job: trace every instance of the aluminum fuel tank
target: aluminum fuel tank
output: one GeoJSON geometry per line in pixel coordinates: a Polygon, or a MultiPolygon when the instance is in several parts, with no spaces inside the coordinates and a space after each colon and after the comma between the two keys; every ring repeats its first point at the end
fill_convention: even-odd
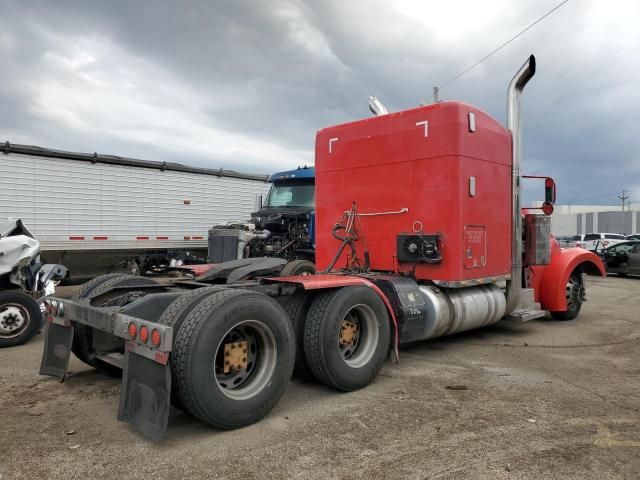
{"type": "Polygon", "coordinates": [[[426,310],[426,318],[424,331],[417,340],[429,339],[494,324],[504,316],[506,307],[506,298],[504,292],[497,286],[493,284],[455,289],[445,289],[432,286],[420,286],[419,290],[424,296],[425,301],[422,307],[426,310]]]}

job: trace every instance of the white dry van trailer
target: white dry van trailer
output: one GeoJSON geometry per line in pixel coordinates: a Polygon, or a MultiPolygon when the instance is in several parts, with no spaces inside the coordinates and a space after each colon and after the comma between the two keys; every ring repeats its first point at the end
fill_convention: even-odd
{"type": "Polygon", "coordinates": [[[81,276],[119,269],[142,273],[146,270],[176,259],[206,258],[208,230],[214,225],[249,218],[256,205],[256,197],[268,193],[267,175],[248,174],[222,169],[196,168],[174,163],[139,160],[109,155],[75,153],[6,142],[0,149],[0,217],[21,218],[40,243],[43,258],[50,263],[61,263],[68,267],[72,276],[81,276]]]}

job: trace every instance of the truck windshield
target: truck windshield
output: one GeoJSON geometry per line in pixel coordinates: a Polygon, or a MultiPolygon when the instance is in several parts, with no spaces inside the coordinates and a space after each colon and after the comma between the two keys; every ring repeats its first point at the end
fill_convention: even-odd
{"type": "Polygon", "coordinates": [[[308,207],[313,208],[315,205],[315,189],[313,184],[295,184],[285,183],[283,184],[273,184],[269,192],[265,205],[265,207],[308,207]]]}

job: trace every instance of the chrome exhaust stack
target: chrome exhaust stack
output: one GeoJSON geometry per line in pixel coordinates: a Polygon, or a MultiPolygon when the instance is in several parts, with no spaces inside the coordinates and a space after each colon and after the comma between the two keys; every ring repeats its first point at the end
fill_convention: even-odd
{"type": "Polygon", "coordinates": [[[388,114],[388,110],[377,97],[373,96],[369,96],[369,108],[374,115],[378,116],[388,114]]]}
{"type": "Polygon", "coordinates": [[[514,76],[509,85],[508,92],[507,126],[512,136],[512,263],[511,278],[507,285],[507,303],[505,315],[508,315],[518,307],[522,288],[522,223],[520,193],[522,148],[522,122],[520,101],[524,87],[535,74],[536,66],[535,56],[531,55],[514,76]]]}

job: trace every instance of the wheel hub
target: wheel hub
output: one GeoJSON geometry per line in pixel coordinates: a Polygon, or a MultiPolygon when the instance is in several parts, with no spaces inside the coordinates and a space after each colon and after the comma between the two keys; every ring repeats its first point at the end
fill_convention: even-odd
{"type": "Polygon", "coordinates": [[[26,321],[26,317],[20,308],[14,305],[5,305],[4,307],[0,307],[0,333],[5,335],[14,333],[25,325],[26,321]]]}
{"type": "Polygon", "coordinates": [[[354,323],[347,320],[343,320],[341,324],[340,338],[340,342],[342,346],[350,345],[354,344],[357,336],[358,331],[358,327],[357,323],[354,323]]]}
{"type": "Polygon", "coordinates": [[[572,309],[577,303],[581,302],[584,296],[584,290],[580,283],[576,281],[572,278],[570,278],[566,286],[566,295],[567,305],[568,309],[572,309]]]}
{"type": "Polygon", "coordinates": [[[246,369],[248,364],[247,358],[248,350],[248,342],[245,340],[239,342],[227,343],[224,346],[224,356],[225,358],[223,370],[225,374],[246,369]]]}
{"type": "Polygon", "coordinates": [[[214,371],[216,383],[224,395],[234,399],[244,399],[252,397],[268,385],[277,362],[277,346],[272,332],[265,324],[256,320],[247,320],[238,324],[227,333],[217,349],[214,364],[214,371]]]}

